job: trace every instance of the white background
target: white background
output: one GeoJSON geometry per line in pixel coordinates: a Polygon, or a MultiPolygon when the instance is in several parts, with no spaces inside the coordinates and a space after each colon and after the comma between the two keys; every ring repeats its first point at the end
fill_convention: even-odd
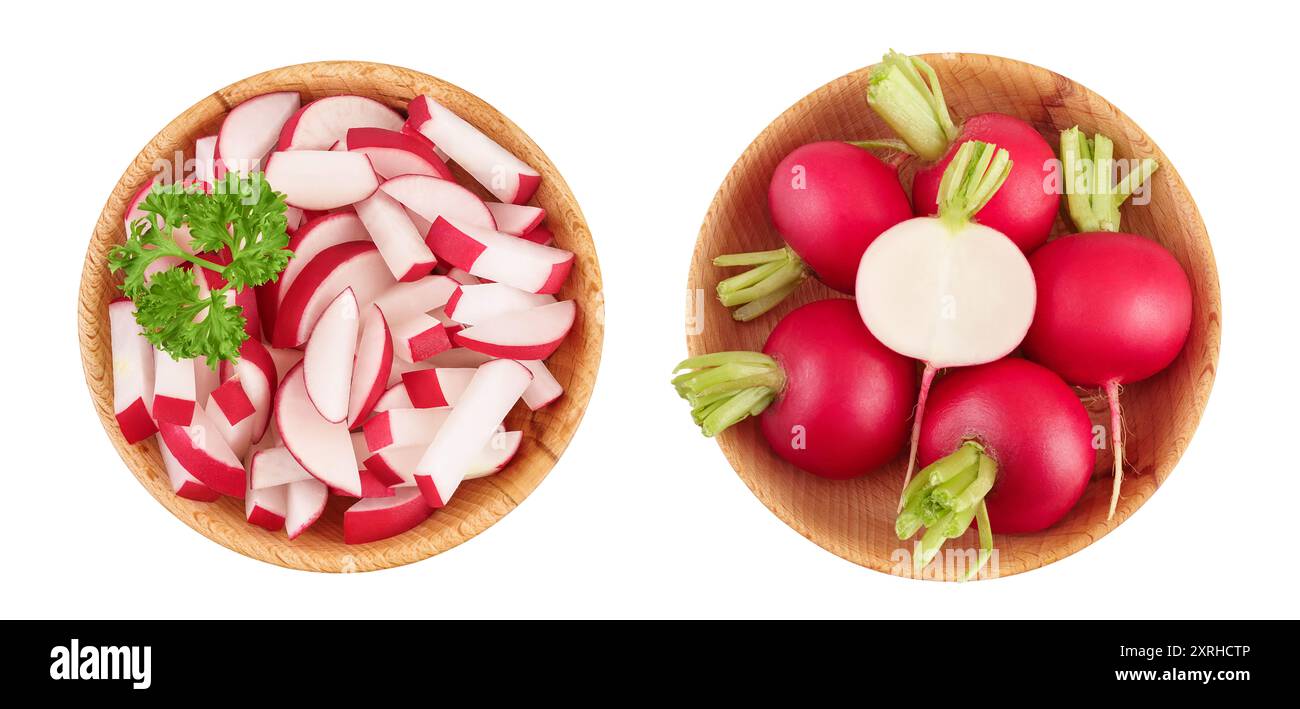
{"type": "Polygon", "coordinates": [[[1297,107],[1286,72],[1294,68],[1294,19],[1268,15],[1280,5],[1233,3],[1228,10],[1146,9],[1131,3],[1028,3],[1018,6],[924,3],[590,3],[317,2],[307,3],[154,3],[70,9],[49,2],[11,7],[4,33],[4,269],[3,408],[5,504],[0,516],[0,616],[37,617],[484,617],[1295,617],[1297,463],[1295,398],[1297,243],[1294,153],[1297,107]],[[890,46],[906,52],[969,51],[1004,55],[1052,68],[1102,93],[1145,128],[1172,159],[1200,206],[1219,261],[1225,321],[1221,367],[1208,411],[1177,472],[1135,518],[1084,551],[1038,571],[983,584],[934,584],[889,577],[840,560],[787,528],[749,493],[713,443],[701,437],[667,383],[669,368],[684,354],[683,299],[689,256],[707,206],[730,166],[759,131],[788,106],[830,79],[873,62],[890,46]],[[517,122],[548,152],[578,196],[595,236],[606,284],[607,332],[596,392],[581,429],[555,470],[525,503],[484,534],[442,556],[395,570],[339,577],[290,571],[247,559],[201,537],[169,514],[134,481],[103,433],[84,386],[76,339],[75,300],[86,243],[104,200],[131,158],[172,117],[220,86],[272,67],[322,59],[362,59],[403,65],[442,77],[483,97],[517,122]]]}

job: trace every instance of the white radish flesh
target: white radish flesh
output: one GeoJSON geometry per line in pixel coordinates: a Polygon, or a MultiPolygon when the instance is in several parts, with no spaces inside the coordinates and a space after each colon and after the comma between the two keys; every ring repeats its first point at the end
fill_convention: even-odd
{"type": "MultiPolygon", "coordinates": [[[[482,447],[474,457],[465,476],[465,480],[488,476],[500,471],[516,454],[522,440],[522,431],[506,431],[499,426],[487,444],[482,447]]],[[[415,481],[415,470],[428,445],[392,446],[385,448],[366,459],[367,466],[372,469],[384,471],[385,475],[407,483],[415,481]]]]}
{"type": "Polygon", "coordinates": [[[574,256],[571,252],[537,244],[522,238],[442,217],[434,220],[427,237],[427,243],[439,258],[478,277],[510,285],[532,293],[555,293],[562,287],[573,265],[574,256]]]}
{"type": "Polygon", "coordinates": [[[389,410],[374,416],[365,423],[363,429],[367,451],[372,454],[390,447],[425,446],[432,442],[434,436],[450,414],[451,408],[412,408],[389,410]]]}
{"type": "Polygon", "coordinates": [[[295,539],[319,519],[325,508],[329,495],[329,491],[325,484],[318,480],[310,479],[287,484],[287,500],[285,520],[285,528],[290,540],[295,539]]]}
{"type": "Polygon", "coordinates": [[[353,454],[351,440],[346,424],[329,422],[322,417],[307,395],[303,366],[299,365],[293,369],[280,385],[276,395],[275,412],[277,426],[284,444],[301,466],[316,478],[330,486],[355,496],[361,496],[360,474],[353,454]]]}
{"type": "Polygon", "coordinates": [[[457,322],[467,325],[476,325],[510,313],[527,310],[556,302],[553,295],[527,292],[502,283],[489,283],[485,284],[463,286],[454,293],[445,305],[445,313],[457,322]]]}
{"type": "Polygon", "coordinates": [[[471,472],[466,474],[465,480],[481,478],[500,472],[513,458],[517,453],[522,441],[522,431],[498,431],[492,438],[488,445],[482,450],[471,467],[471,472]]]}
{"type": "Polygon", "coordinates": [[[495,220],[497,231],[516,236],[522,236],[532,231],[540,225],[545,218],[546,214],[545,210],[540,207],[529,205],[522,205],[494,202],[485,203],[495,220]]]}
{"type": "Polygon", "coordinates": [[[356,347],[356,356],[352,371],[348,403],[347,424],[350,429],[355,427],[369,415],[384,394],[392,364],[393,352],[391,332],[384,311],[376,304],[368,308],[362,323],[362,331],[356,347]]]}
{"type": "Polygon", "coordinates": [[[388,180],[381,185],[380,190],[431,224],[440,216],[487,229],[496,229],[496,224],[491,212],[485,203],[468,189],[451,181],[423,175],[405,175],[388,180]]]}
{"type": "Polygon", "coordinates": [[[458,283],[449,277],[441,275],[430,275],[418,280],[406,283],[398,283],[374,299],[374,305],[382,309],[387,319],[397,322],[418,314],[430,312],[447,304],[459,287],[458,283]]]}
{"type": "Polygon", "coordinates": [[[473,368],[432,368],[403,373],[402,380],[407,394],[414,408],[428,409],[455,406],[477,370],[473,368]]]}
{"type": "Polygon", "coordinates": [[[152,416],[155,377],[154,373],[155,359],[154,351],[134,318],[134,305],[130,300],[122,299],[108,304],[109,316],[114,397],[114,413],[120,429],[127,442],[132,444],[144,440],[157,431],[152,416]]]}
{"type": "Polygon", "coordinates": [[[207,185],[214,185],[218,173],[215,161],[215,152],[218,136],[208,136],[195,140],[195,156],[194,179],[207,185]]]}
{"type": "Polygon", "coordinates": [[[257,451],[252,454],[248,465],[250,488],[255,490],[280,486],[301,480],[312,479],[312,475],[300,466],[289,450],[281,445],[257,451]]]}
{"type": "Polygon", "coordinates": [[[371,412],[376,415],[385,411],[406,408],[414,408],[404,384],[399,381],[388,388],[379,398],[371,412]]]}
{"type": "Polygon", "coordinates": [[[349,129],[373,127],[396,131],[402,127],[404,120],[396,111],[368,97],[349,95],[342,95],[322,98],[307,104],[284,125],[276,150],[329,150],[339,142],[345,140],[349,129]]]}
{"type": "Polygon", "coordinates": [[[353,204],[369,197],[379,188],[379,182],[367,157],[363,154],[320,150],[297,150],[290,152],[275,152],[268,158],[265,171],[267,181],[278,191],[284,193],[286,204],[306,210],[328,210],[353,204]]]}
{"type": "Polygon", "coordinates": [[[224,169],[242,176],[259,170],[265,157],[275,146],[284,125],[299,110],[301,103],[297,92],[287,91],[263,94],[244,101],[227,113],[219,132],[215,152],[219,156],[224,169]]]}
{"type": "Polygon", "coordinates": [[[220,498],[220,494],[205,485],[186,470],[176,459],[167,446],[165,441],[160,435],[157,440],[164,467],[168,474],[171,488],[176,495],[183,498],[203,502],[211,502],[220,498]]]}
{"type": "Polygon", "coordinates": [[[503,202],[518,204],[526,204],[540,183],[539,173],[465,120],[427,96],[418,96],[408,106],[409,124],[435,144],[485,188],[503,202]]]}
{"type": "Polygon", "coordinates": [[[350,402],[351,384],[360,318],[355,294],[351,288],[345,288],[326,309],[318,320],[308,341],[304,358],[304,372],[307,393],[323,418],[333,424],[346,421],[350,402]]]}
{"type": "Polygon", "coordinates": [[[249,489],[245,495],[245,509],[246,519],[249,523],[263,528],[271,532],[276,532],[284,528],[287,511],[287,499],[288,485],[258,489],[249,489]]]}
{"type": "Polygon", "coordinates": [[[521,364],[528,368],[533,375],[533,380],[522,396],[524,402],[530,410],[535,411],[548,405],[560,397],[563,393],[563,387],[547,368],[544,362],[537,360],[520,360],[521,364]]]}
{"type": "Polygon", "coordinates": [[[356,212],[377,246],[395,279],[402,282],[417,280],[429,274],[437,262],[432,252],[423,240],[423,236],[409,218],[401,204],[382,191],[378,191],[355,205],[356,212]]]}
{"type": "Polygon", "coordinates": [[[363,544],[398,535],[417,526],[431,515],[432,511],[417,488],[412,486],[394,488],[394,496],[383,498],[369,498],[360,500],[344,513],[344,541],[348,544],[363,544]]]}
{"type": "Polygon", "coordinates": [[[171,355],[161,351],[155,351],[154,366],[154,395],[152,412],[156,421],[186,426],[191,423],[197,400],[196,385],[196,363],[194,359],[173,359],[171,355]]]}
{"type": "Polygon", "coordinates": [[[557,349],[575,322],[576,308],[574,301],[563,301],[527,310],[512,312],[462,330],[455,335],[456,344],[496,357],[519,359],[546,359],[557,349]]]}
{"type": "Polygon", "coordinates": [[[450,349],[451,342],[445,325],[432,315],[420,313],[392,325],[392,336],[394,344],[394,353],[398,359],[410,363],[422,362],[439,353],[450,349]]]}
{"type": "Polygon", "coordinates": [[[272,343],[278,347],[296,347],[306,343],[316,322],[335,297],[346,288],[352,288],[360,310],[369,306],[374,298],[396,283],[374,244],[367,242],[349,242],[329,248],[317,255],[300,274],[281,301],[277,314],[272,343]]]}

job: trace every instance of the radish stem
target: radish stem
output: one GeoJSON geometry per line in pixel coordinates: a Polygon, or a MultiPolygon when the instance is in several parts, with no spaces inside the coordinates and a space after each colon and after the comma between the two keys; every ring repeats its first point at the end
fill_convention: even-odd
{"type": "Polygon", "coordinates": [[[981,548],[978,565],[964,577],[970,579],[986,564],[992,548],[992,539],[984,498],[991,491],[997,475],[997,464],[977,442],[967,441],[950,454],[926,467],[907,488],[902,509],[896,520],[895,531],[900,540],[909,538],[925,526],[925,531],[915,553],[914,564],[918,572],[931,562],[946,540],[959,537],[968,530],[973,521],[979,520],[981,548]]]}
{"type": "Polygon", "coordinates": [[[949,166],[944,172],[939,187],[939,217],[954,233],[965,226],[978,211],[984,207],[1005,181],[1010,173],[1012,166],[1008,151],[980,141],[967,141],[961,145],[949,166]]]}
{"type": "Polygon", "coordinates": [[[945,101],[936,73],[925,61],[892,51],[871,71],[867,93],[868,103],[911,149],[913,153],[928,161],[935,161],[942,157],[958,134],[945,101]]]}
{"type": "Polygon", "coordinates": [[[1101,133],[1089,138],[1076,126],[1061,132],[1060,144],[1068,211],[1077,229],[1082,232],[1108,231],[1118,232],[1121,224],[1120,206],[1158,169],[1158,161],[1148,158],[1142,159],[1117,182],[1114,178],[1113,142],[1101,133]]]}
{"type": "Polygon", "coordinates": [[[717,256],[712,262],[718,266],[754,266],[750,270],[719,282],[717,287],[719,301],[726,307],[744,306],[733,311],[733,318],[740,321],[748,321],[770,310],[798,286],[809,274],[808,268],[795,252],[788,247],[774,250],[717,256]]]}
{"type": "Polygon", "coordinates": [[[709,354],[687,359],[679,364],[673,371],[692,370],[676,376],[672,382],[679,395],[691,404],[693,418],[706,436],[711,437],[737,423],[766,409],[785,385],[785,376],[778,363],[769,356],[757,352],[735,351],[709,354]]]}
{"type": "Polygon", "coordinates": [[[1110,409],[1110,420],[1113,458],[1113,486],[1108,515],[1108,520],[1114,517],[1120,495],[1123,477],[1123,469],[1124,455],[1121,406],[1119,400],[1120,389],[1118,380],[1110,380],[1105,387],[1110,409]]]}

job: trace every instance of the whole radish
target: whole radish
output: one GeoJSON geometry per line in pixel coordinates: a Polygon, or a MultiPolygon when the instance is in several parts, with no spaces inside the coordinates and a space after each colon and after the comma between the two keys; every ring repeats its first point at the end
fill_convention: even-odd
{"type": "Polygon", "coordinates": [[[876,338],[893,351],[925,362],[912,430],[910,455],[904,486],[910,482],[915,463],[917,444],[930,386],[937,369],[981,364],[1002,358],[1020,345],[1033,317],[1035,305],[1035,278],[1023,254],[1005,235],[970,219],[996,194],[1013,167],[1005,150],[975,140],[962,143],[944,175],[938,217],[916,217],[892,227],[875,240],[862,256],[858,270],[856,296],[861,319],[876,338]]]}
{"type": "Polygon", "coordinates": [[[917,169],[912,184],[912,203],[916,216],[935,215],[939,209],[943,174],[963,143],[973,141],[992,143],[1008,151],[1014,166],[998,193],[976,215],[980,222],[1005,234],[1026,254],[1046,241],[1060,206],[1054,176],[1056,161],[1051,145],[1030,125],[1021,119],[999,113],[984,113],[968,117],[959,127],[953,122],[934,71],[925,61],[890,51],[869,77],[868,103],[902,139],[912,153],[928,163],[917,169]]]}
{"type": "Polygon", "coordinates": [[[790,312],[777,324],[761,352],[723,352],[686,359],[674,371],[691,370],[672,380],[679,394],[692,404],[694,420],[709,437],[752,415],[760,415],[761,431],[775,453],[797,467],[824,478],[844,479],[860,476],[887,462],[899,453],[906,439],[907,421],[916,391],[914,363],[879,343],[861,322],[853,302],[844,298],[812,302],[790,312]]]}
{"type": "Polygon", "coordinates": [[[907,487],[895,531],[901,541],[924,529],[914,561],[919,570],[932,560],[946,539],[960,537],[976,518],[979,524],[981,549],[979,565],[966,576],[971,578],[987,561],[992,548],[992,533],[1026,533],[1044,530],[1059,521],[1081,498],[1095,465],[1090,417],[1070,386],[1047,368],[1022,359],[1008,358],[950,373],[935,385],[921,435],[919,457],[926,465],[907,487]]]}
{"type": "Polygon", "coordinates": [[[1114,479],[1109,515],[1115,514],[1123,477],[1123,430],[1119,394],[1122,385],[1143,380],[1166,368],[1180,353],[1190,330],[1193,294],[1186,274],[1174,256],[1156,242],[1141,236],[1117,232],[1120,224],[1119,206],[1157,167],[1154,160],[1141,161],[1117,184],[1112,178],[1112,143],[1100,134],[1090,143],[1075,127],[1062,133],[1062,152],[1072,221],[1087,232],[1056,239],[1036,251],[1029,259],[1037,281],[1037,312],[1023,345],[1026,356],[1054,370],[1073,385],[1103,388],[1110,404],[1114,479]]]}
{"type": "Polygon", "coordinates": [[[747,322],[773,307],[802,283],[810,271],[825,284],[844,293],[852,293],[857,263],[862,253],[881,232],[911,216],[911,209],[894,167],[854,144],[825,140],[798,147],[777,165],[769,185],[768,202],[773,224],[785,240],[787,246],[776,250],[720,256],[714,259],[715,266],[753,266],[751,270],[718,283],[718,297],[726,307],[737,307],[732,317],[747,322]]]}

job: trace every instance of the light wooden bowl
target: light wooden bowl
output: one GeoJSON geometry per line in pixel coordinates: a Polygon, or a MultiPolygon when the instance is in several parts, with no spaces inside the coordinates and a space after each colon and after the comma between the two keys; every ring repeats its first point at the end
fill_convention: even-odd
{"type": "MultiPolygon", "coordinates": [[[[1078,551],[1112,530],[1142,505],[1168,476],[1188,444],[1205,407],[1214,379],[1220,339],[1220,301],[1217,274],[1208,236],[1193,201],[1170,161],[1141,129],[1110,103],[1081,85],[1045,69],[1004,58],[964,53],[925,56],[935,69],[956,119],[991,110],[1014,115],[1033,123],[1055,147],[1059,142],[1058,131],[1076,124],[1090,134],[1100,131],[1114,140],[1117,158],[1155,157],[1161,164],[1153,179],[1151,204],[1124,208],[1124,229],[1154,238],[1170,250],[1186,270],[1195,295],[1190,337],[1178,359],[1160,375],[1124,388],[1127,473],[1115,519],[1106,520],[1111,486],[1111,451],[1099,451],[1096,473],[1082,500],[1063,520],[1044,532],[1028,535],[995,535],[1000,577],[1034,569],[1078,551]]],[[[794,148],[812,141],[893,137],[866,104],[868,67],[824,85],[788,109],[756,138],[729,173],[709,209],[694,252],[689,287],[704,301],[702,318],[687,330],[690,354],[724,350],[758,350],[780,317],[801,304],[839,294],[811,280],[779,308],[750,323],[736,323],[712,295],[717,281],[738,271],[712,266],[714,255],[776,248],[783,243],[769,220],[766,193],[775,165],[794,148]]],[[[845,559],[883,572],[911,576],[910,561],[898,553],[912,544],[899,542],[892,530],[906,456],[859,479],[833,482],[800,471],[771,454],[755,423],[749,420],[719,436],[721,448],[741,478],[767,507],[800,534],[845,559]]],[[[1096,423],[1106,423],[1104,403],[1081,391],[1096,423]]],[[[955,568],[931,566],[922,577],[953,580],[955,568]]],[[[967,549],[978,548],[974,529],[948,544],[967,549]]],[[[1055,233],[1065,233],[1066,225],[1059,217],[1055,233]]],[[[904,185],[910,184],[910,170],[903,169],[904,185]]]]}
{"type": "Polygon", "coordinates": [[[458,545],[494,524],[530,494],[548,473],[577,429],[590,397],[600,359],[603,328],[600,271],[590,233],[578,203],[553,163],[521,129],[481,99],[445,81],[400,67],[362,62],[320,62],[276,69],[239,81],[204,98],[167,125],[136,157],[113,190],[91,237],[81,281],[78,322],[83,364],[90,393],[108,436],[140,483],[179,519],[209,538],[250,557],[290,568],[336,572],[365,571],[397,566],[427,558],[458,545]],[[463,484],[450,504],[418,527],[394,538],[363,545],[345,545],[342,540],[342,512],[350,502],[334,498],[323,518],[296,540],[245,523],[243,501],[225,497],[214,503],[196,503],[173,495],[155,443],[151,440],[133,446],[124,442],[113,415],[113,389],[107,304],[117,293],[117,283],[105,267],[108,250],[124,240],[123,215],[128,199],[154,174],[153,165],[180,151],[192,159],[194,140],[216,132],[228,110],[244,100],[269,91],[298,90],[305,101],[336,94],[366,95],[403,111],[410,98],[427,93],[478,127],[544,176],[533,202],[545,208],[558,245],[577,254],[577,262],[560,297],[578,301],[580,316],[568,338],[547,364],[566,390],[562,399],[535,413],[519,405],[507,420],[507,427],[525,432],[521,451],[503,472],[463,484]]]}

